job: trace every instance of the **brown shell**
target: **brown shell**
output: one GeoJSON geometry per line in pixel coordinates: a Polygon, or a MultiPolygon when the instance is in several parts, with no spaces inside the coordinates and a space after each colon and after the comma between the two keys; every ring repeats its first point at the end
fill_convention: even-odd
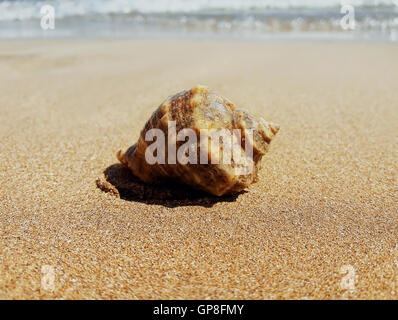
{"type": "MultiPolygon", "coordinates": [[[[256,180],[260,160],[266,152],[271,141],[279,129],[278,125],[268,123],[261,118],[256,121],[247,111],[235,108],[235,105],[225,98],[203,86],[196,86],[190,90],[182,92],[170,97],[157,108],[145,125],[140,135],[138,142],[132,146],[125,152],[119,151],[116,156],[122,164],[130,169],[134,175],[144,182],[150,184],[161,183],[165,181],[175,180],[182,183],[218,196],[240,192],[256,180]],[[234,140],[233,148],[239,148],[238,153],[244,159],[244,163],[250,163],[254,166],[250,174],[237,174],[237,168],[243,165],[236,163],[233,158],[228,164],[222,161],[222,152],[223,144],[221,144],[219,153],[221,158],[219,164],[211,163],[215,150],[210,139],[208,149],[200,148],[199,138],[196,159],[198,164],[181,164],[177,160],[176,164],[168,164],[167,153],[168,121],[176,121],[176,132],[186,128],[194,130],[198,137],[201,129],[226,129],[232,132],[233,129],[253,129],[253,139],[247,139],[243,131],[240,141],[234,140]],[[166,139],[165,153],[166,157],[166,164],[149,164],[145,158],[145,150],[153,141],[144,141],[147,130],[158,128],[164,132],[166,139]],[[253,147],[253,157],[248,159],[244,151],[245,143],[251,143],[253,147]],[[200,164],[200,155],[205,153],[209,158],[208,164],[200,164]]],[[[176,151],[186,141],[175,141],[176,151]]]]}

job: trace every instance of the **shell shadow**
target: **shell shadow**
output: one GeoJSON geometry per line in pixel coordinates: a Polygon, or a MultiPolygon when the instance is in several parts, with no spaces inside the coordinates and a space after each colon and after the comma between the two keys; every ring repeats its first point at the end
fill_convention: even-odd
{"type": "Polygon", "coordinates": [[[208,194],[175,182],[164,184],[153,185],[145,184],[132,174],[130,170],[120,164],[113,164],[104,170],[104,179],[96,179],[97,187],[103,191],[111,194],[124,200],[129,201],[142,202],[148,204],[154,204],[161,205],[172,208],[182,206],[198,206],[211,207],[215,204],[221,202],[235,202],[239,195],[245,193],[245,191],[232,195],[228,195],[220,197],[212,196],[208,194]]]}

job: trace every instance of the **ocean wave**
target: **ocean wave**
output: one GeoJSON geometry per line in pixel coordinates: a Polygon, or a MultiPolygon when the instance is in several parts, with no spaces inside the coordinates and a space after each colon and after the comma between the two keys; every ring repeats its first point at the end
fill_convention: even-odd
{"type": "Polygon", "coordinates": [[[76,16],[109,15],[121,14],[120,15],[136,13],[147,14],[166,14],[175,13],[192,14],[197,13],[208,14],[225,13],[229,14],[234,13],[254,13],[264,12],[270,9],[288,10],[291,9],[318,9],[337,8],[344,4],[351,4],[360,8],[393,8],[398,6],[398,0],[149,0],[48,0],[44,1],[40,0],[17,0],[13,1],[0,1],[0,21],[6,21],[36,19],[40,17],[40,9],[43,5],[48,4],[52,5],[55,9],[56,15],[58,19],[76,16]]]}
{"type": "Polygon", "coordinates": [[[344,34],[344,36],[378,37],[392,41],[398,41],[398,0],[253,0],[94,0],[26,0],[0,1],[0,38],[53,36],[54,37],[105,36],[115,37],[122,36],[174,35],[193,36],[226,36],[255,38],[277,33],[306,34],[344,34]],[[43,33],[38,22],[41,18],[40,8],[48,4],[53,5],[55,10],[56,28],[52,33],[43,33]],[[343,32],[340,23],[342,16],[340,11],[342,3],[355,5],[355,31],[343,32]]]}

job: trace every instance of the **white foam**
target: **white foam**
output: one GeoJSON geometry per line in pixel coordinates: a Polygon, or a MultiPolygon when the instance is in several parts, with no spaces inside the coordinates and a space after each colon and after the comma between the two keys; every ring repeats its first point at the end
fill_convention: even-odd
{"type": "Polygon", "coordinates": [[[54,5],[57,18],[76,16],[102,14],[122,14],[136,12],[147,14],[152,13],[187,13],[220,11],[251,11],[271,9],[308,8],[324,8],[337,7],[342,4],[351,4],[355,6],[366,6],[375,7],[383,5],[391,6],[398,4],[398,0],[48,0],[44,1],[40,0],[36,1],[18,0],[14,1],[0,1],[0,21],[24,20],[29,19],[40,18],[40,7],[46,4],[54,5]]]}

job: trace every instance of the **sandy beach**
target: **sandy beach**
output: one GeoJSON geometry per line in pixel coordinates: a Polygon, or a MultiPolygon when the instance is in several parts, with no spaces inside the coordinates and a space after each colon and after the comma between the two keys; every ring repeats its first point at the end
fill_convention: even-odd
{"type": "Polygon", "coordinates": [[[398,45],[389,43],[212,41],[208,40],[1,40],[0,46],[0,299],[117,299],[366,299],[398,299],[398,191],[397,187],[398,107],[398,45]],[[116,197],[97,188],[96,179],[104,176],[103,171],[117,163],[116,152],[133,144],[146,121],[158,105],[168,96],[197,84],[208,85],[238,105],[279,124],[281,128],[264,159],[258,182],[236,197],[149,201],[116,197]],[[54,270],[54,288],[43,287],[43,271],[54,270]]]}

